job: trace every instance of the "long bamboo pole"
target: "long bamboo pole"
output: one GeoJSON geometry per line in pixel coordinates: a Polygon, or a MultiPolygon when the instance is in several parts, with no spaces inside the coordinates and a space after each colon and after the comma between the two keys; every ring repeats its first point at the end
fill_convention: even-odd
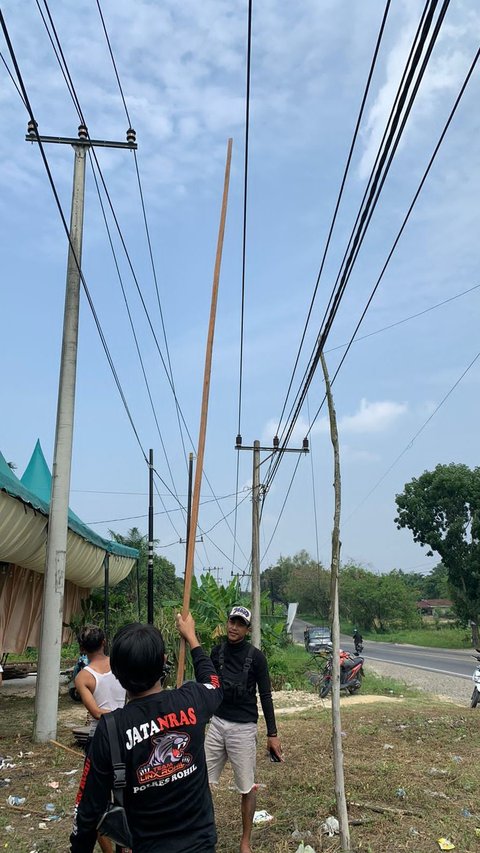
{"type": "Polygon", "coordinates": [[[344,775],[343,748],[341,732],[340,691],[340,635],[338,582],[341,544],[340,539],[341,487],[340,461],[337,422],[335,409],[326,362],[322,351],[320,357],[325,383],[330,425],[330,433],[334,456],[334,492],[335,498],[334,521],[332,536],[331,580],[331,603],[333,654],[332,689],[332,734],[335,789],[337,812],[339,821],[341,852],[351,850],[344,775]]]}
{"type": "MultiPolygon", "coordinates": [[[[185,618],[189,611],[195,546],[204,455],[208,408],[213,345],[219,282],[224,238],[229,186],[232,146],[232,139],[228,139],[223,195],[212,289],[210,316],[206,350],[202,401],[197,458],[187,549],[182,614],[185,618]]],[[[185,641],[181,637],[180,644],[177,673],[177,687],[181,686],[183,681],[185,665],[185,641]]]]}

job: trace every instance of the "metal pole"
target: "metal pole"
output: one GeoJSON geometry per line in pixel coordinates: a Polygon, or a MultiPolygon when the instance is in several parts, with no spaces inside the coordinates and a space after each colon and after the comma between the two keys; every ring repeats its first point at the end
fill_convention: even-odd
{"type": "Polygon", "coordinates": [[[189,453],[188,478],[188,487],[187,510],[186,540],[185,569],[185,573],[186,571],[188,550],[188,545],[190,533],[191,521],[192,490],[193,480],[193,453],[189,453]]]}
{"type": "Polygon", "coordinates": [[[104,631],[106,639],[106,646],[109,647],[109,554],[106,552],[104,559],[104,631]]]}
{"type": "Polygon", "coordinates": [[[58,708],[58,680],[60,668],[65,572],[68,525],[68,502],[70,485],[75,395],[80,285],[80,271],[83,227],[86,149],[82,146],[74,145],[74,171],[65,303],[62,347],[52,479],[52,484],[43,597],[34,726],[34,739],[38,742],[47,742],[56,737],[58,708]]]}
{"type": "Polygon", "coordinates": [[[252,645],[257,648],[261,648],[261,627],[260,604],[260,550],[259,531],[260,517],[259,513],[260,491],[260,441],[254,441],[253,460],[253,480],[252,503],[252,613],[251,639],[252,645]]]}
{"type": "Polygon", "coordinates": [[[137,606],[138,622],[141,622],[141,607],[140,584],[139,560],[137,558],[136,563],[136,580],[137,602],[137,606]]]}
{"type": "Polygon", "coordinates": [[[153,510],[153,450],[150,448],[149,455],[149,501],[148,524],[148,558],[147,581],[147,618],[149,624],[153,624],[153,616],[154,612],[153,607],[153,540],[154,533],[153,522],[154,517],[153,510]]]}

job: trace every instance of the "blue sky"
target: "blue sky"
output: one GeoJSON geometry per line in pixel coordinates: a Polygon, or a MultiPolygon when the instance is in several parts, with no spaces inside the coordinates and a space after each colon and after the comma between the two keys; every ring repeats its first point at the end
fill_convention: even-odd
{"type": "MultiPolygon", "coordinates": [[[[246,2],[237,0],[117,1],[102,6],[138,144],[138,159],[177,394],[192,436],[197,441],[205,345],[227,138],[233,136],[234,150],[213,362],[205,470],[226,515],[234,509],[239,364],[245,86],[246,2]]],[[[294,4],[254,1],[243,386],[241,431],[245,445],[257,438],[270,445],[281,411],[317,275],[385,3],[315,0],[294,4]]],[[[479,288],[441,307],[354,344],[333,386],[340,431],[343,490],[342,556],[384,572],[394,567],[424,571],[436,563],[394,525],[395,497],[406,481],[441,462],[478,463],[480,359],[390,472],[384,475],[478,352],[479,288]]],[[[23,472],[38,436],[50,465],[53,448],[67,246],[37,146],[24,143],[27,114],[2,64],[0,68],[0,204],[2,256],[1,306],[3,351],[0,450],[23,472]]],[[[479,285],[479,71],[477,67],[359,334],[374,332],[479,285]]],[[[480,11],[475,0],[453,0],[327,343],[329,370],[333,373],[357,321],[389,251],[480,42],[480,11]]],[[[87,303],[82,297],[71,500],[73,510],[100,533],[147,527],[147,471],[112,378],[87,303]]],[[[114,240],[175,485],[170,478],[144,384],[90,169],[87,178],[83,270],[144,448],[154,447],[156,469],[186,503],[186,471],[173,398],[116,234],[114,240]]],[[[351,230],[423,5],[415,0],[398,0],[391,10],[345,192],[299,367],[305,368],[351,230]]],[[[49,4],[91,137],[125,140],[127,123],[94,0],[64,1],[49,4]]],[[[78,120],[34,1],[6,0],[3,11],[41,134],[75,136],[78,120]]],[[[283,516],[261,568],[304,547],[315,557],[316,541],[312,494],[312,460],[315,480],[320,558],[328,564],[333,505],[331,448],[323,410],[311,433],[312,456],[301,460],[283,516]]],[[[158,339],[163,340],[132,155],[125,151],[96,151],[158,339]]],[[[222,565],[224,579],[230,576],[234,540],[222,520],[197,549],[196,569],[222,565]]],[[[237,566],[246,569],[250,547],[251,454],[240,457],[237,566]]],[[[265,502],[261,540],[262,555],[274,530],[296,460],[287,454],[265,502]]],[[[158,550],[182,569],[185,549],[174,542],[185,532],[179,511],[155,516],[158,550]]],[[[46,153],[68,219],[71,195],[72,150],[51,145],[46,153]]],[[[215,501],[201,506],[200,525],[206,531],[222,518],[215,501]]],[[[320,373],[308,392],[311,416],[324,398],[320,373]]],[[[293,437],[299,443],[310,422],[306,408],[293,437]]],[[[176,504],[160,484],[167,510],[176,504]]],[[[212,493],[204,482],[201,501],[211,501],[212,493]]],[[[11,62],[2,37],[2,54],[11,62]]]]}

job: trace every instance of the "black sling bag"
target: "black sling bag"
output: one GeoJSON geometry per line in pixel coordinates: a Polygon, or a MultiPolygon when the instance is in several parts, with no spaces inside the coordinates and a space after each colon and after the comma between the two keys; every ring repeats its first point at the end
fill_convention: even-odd
{"type": "Polygon", "coordinates": [[[132,845],[132,838],[124,807],[124,789],[126,785],[126,770],[125,763],[121,756],[118,734],[113,713],[109,713],[104,716],[106,725],[113,771],[113,802],[108,803],[107,808],[97,824],[97,832],[108,837],[118,846],[130,849],[132,845]]]}
{"type": "Polygon", "coordinates": [[[253,662],[254,647],[250,645],[243,666],[241,680],[235,681],[228,679],[223,676],[226,643],[223,641],[220,646],[219,655],[219,666],[224,696],[231,701],[241,701],[246,695],[252,695],[255,691],[247,688],[248,675],[253,662]]]}

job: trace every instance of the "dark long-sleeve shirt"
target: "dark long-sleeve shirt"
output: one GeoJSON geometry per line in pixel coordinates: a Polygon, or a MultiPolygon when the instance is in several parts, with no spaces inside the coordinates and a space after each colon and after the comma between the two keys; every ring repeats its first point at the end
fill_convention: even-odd
{"type": "MultiPolygon", "coordinates": [[[[231,700],[226,695],[215,713],[219,717],[228,721],[244,723],[258,721],[258,710],[256,692],[257,687],[266,724],[268,736],[276,736],[277,733],[268,666],[265,656],[260,650],[255,648],[253,654],[252,661],[248,674],[246,695],[240,699],[231,700]]],[[[245,639],[238,643],[225,642],[223,672],[220,672],[220,644],[212,648],[211,657],[216,670],[223,679],[237,682],[241,681],[245,659],[251,646],[245,639]]]]}
{"type": "MultiPolygon", "coordinates": [[[[214,846],[216,838],[212,801],[207,777],[204,747],[205,724],[218,707],[222,697],[219,680],[211,661],[199,647],[192,651],[196,682],[188,682],[178,689],[167,690],[131,700],[126,707],[113,712],[120,740],[121,751],[125,750],[126,782],[124,804],[133,840],[133,853],[200,853],[214,846]]],[[[85,766],[77,798],[74,826],[70,839],[72,853],[92,853],[96,839],[96,826],[110,798],[113,776],[106,724],[103,716],[99,722],[85,766]]]]}

